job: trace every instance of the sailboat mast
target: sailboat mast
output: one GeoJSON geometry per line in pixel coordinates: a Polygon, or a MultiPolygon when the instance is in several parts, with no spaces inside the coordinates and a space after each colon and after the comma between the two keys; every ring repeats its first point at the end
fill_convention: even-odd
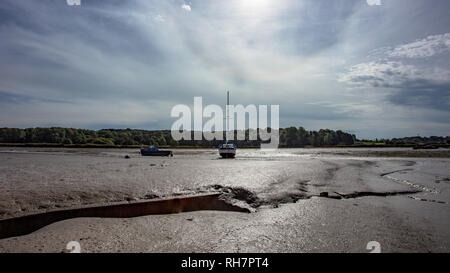
{"type": "MultiPolygon", "coordinates": [[[[222,158],[234,158],[236,154],[236,145],[235,145],[229,141],[228,130],[230,130],[229,124],[230,113],[230,95],[228,90],[227,92],[226,115],[225,116],[226,120],[225,139],[225,143],[219,145],[219,153],[222,158]]],[[[233,135],[231,136],[231,140],[234,140],[234,128],[233,130],[233,135]]],[[[233,116],[234,119],[234,112],[231,112],[233,116]]]]}
{"type": "Polygon", "coordinates": [[[228,141],[228,137],[229,121],[229,91],[227,91],[227,97],[226,114],[226,141],[228,141]]]}

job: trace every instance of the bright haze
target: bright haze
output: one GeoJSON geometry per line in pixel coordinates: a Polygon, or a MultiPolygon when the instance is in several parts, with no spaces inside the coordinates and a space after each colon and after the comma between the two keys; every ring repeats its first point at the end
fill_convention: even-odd
{"type": "Polygon", "coordinates": [[[450,0],[344,0],[340,1],[294,0],[190,0],[153,0],[107,1],[81,0],[81,5],[69,5],[67,0],[1,0],[0,8],[0,127],[40,127],[57,126],[94,129],[114,128],[169,129],[176,119],[170,117],[170,110],[177,104],[193,105],[193,96],[202,96],[204,104],[225,104],[226,91],[231,90],[231,104],[280,104],[280,127],[302,126],[310,130],[324,128],[339,129],[354,133],[361,138],[444,135],[450,135],[450,0]]]}

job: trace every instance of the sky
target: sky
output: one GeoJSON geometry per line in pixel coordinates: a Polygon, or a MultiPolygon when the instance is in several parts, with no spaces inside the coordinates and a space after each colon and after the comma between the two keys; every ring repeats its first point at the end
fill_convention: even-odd
{"type": "Polygon", "coordinates": [[[450,136],[450,1],[446,0],[222,0],[129,0],[81,0],[79,5],[70,5],[78,0],[1,0],[0,8],[0,127],[45,127],[56,126],[93,129],[113,128],[169,129],[176,119],[170,116],[171,109],[178,104],[193,105],[194,96],[202,96],[204,105],[226,103],[226,90],[231,92],[231,104],[279,105],[280,127],[302,126],[309,130],[327,128],[354,133],[360,138],[388,138],[408,136],[450,136]]]}

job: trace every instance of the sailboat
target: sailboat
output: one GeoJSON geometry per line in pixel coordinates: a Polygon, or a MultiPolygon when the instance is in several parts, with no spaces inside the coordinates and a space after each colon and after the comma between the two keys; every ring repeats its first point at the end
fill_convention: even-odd
{"type": "Polygon", "coordinates": [[[225,143],[220,144],[219,147],[219,153],[222,158],[234,158],[236,154],[236,152],[237,146],[231,142],[228,138],[228,134],[227,134],[229,126],[229,112],[228,114],[229,108],[229,91],[227,91],[226,120],[226,131],[227,131],[225,135],[226,139],[225,143]]]}

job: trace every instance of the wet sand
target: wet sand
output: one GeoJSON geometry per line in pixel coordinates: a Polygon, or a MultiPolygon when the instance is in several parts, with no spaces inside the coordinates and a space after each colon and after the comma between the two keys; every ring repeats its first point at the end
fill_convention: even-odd
{"type": "Polygon", "coordinates": [[[55,222],[30,234],[0,240],[0,252],[62,252],[69,241],[79,241],[83,252],[368,252],[365,247],[369,241],[379,241],[383,252],[450,252],[450,150],[414,150],[405,148],[341,149],[282,149],[275,151],[261,151],[257,149],[240,149],[235,160],[221,160],[214,149],[188,150],[174,150],[174,158],[155,158],[141,157],[136,150],[94,149],[0,148],[0,220],[43,212],[103,205],[124,204],[180,197],[219,193],[226,202],[248,209],[251,213],[224,211],[201,210],[181,213],[123,218],[82,217],[55,222]]]}

